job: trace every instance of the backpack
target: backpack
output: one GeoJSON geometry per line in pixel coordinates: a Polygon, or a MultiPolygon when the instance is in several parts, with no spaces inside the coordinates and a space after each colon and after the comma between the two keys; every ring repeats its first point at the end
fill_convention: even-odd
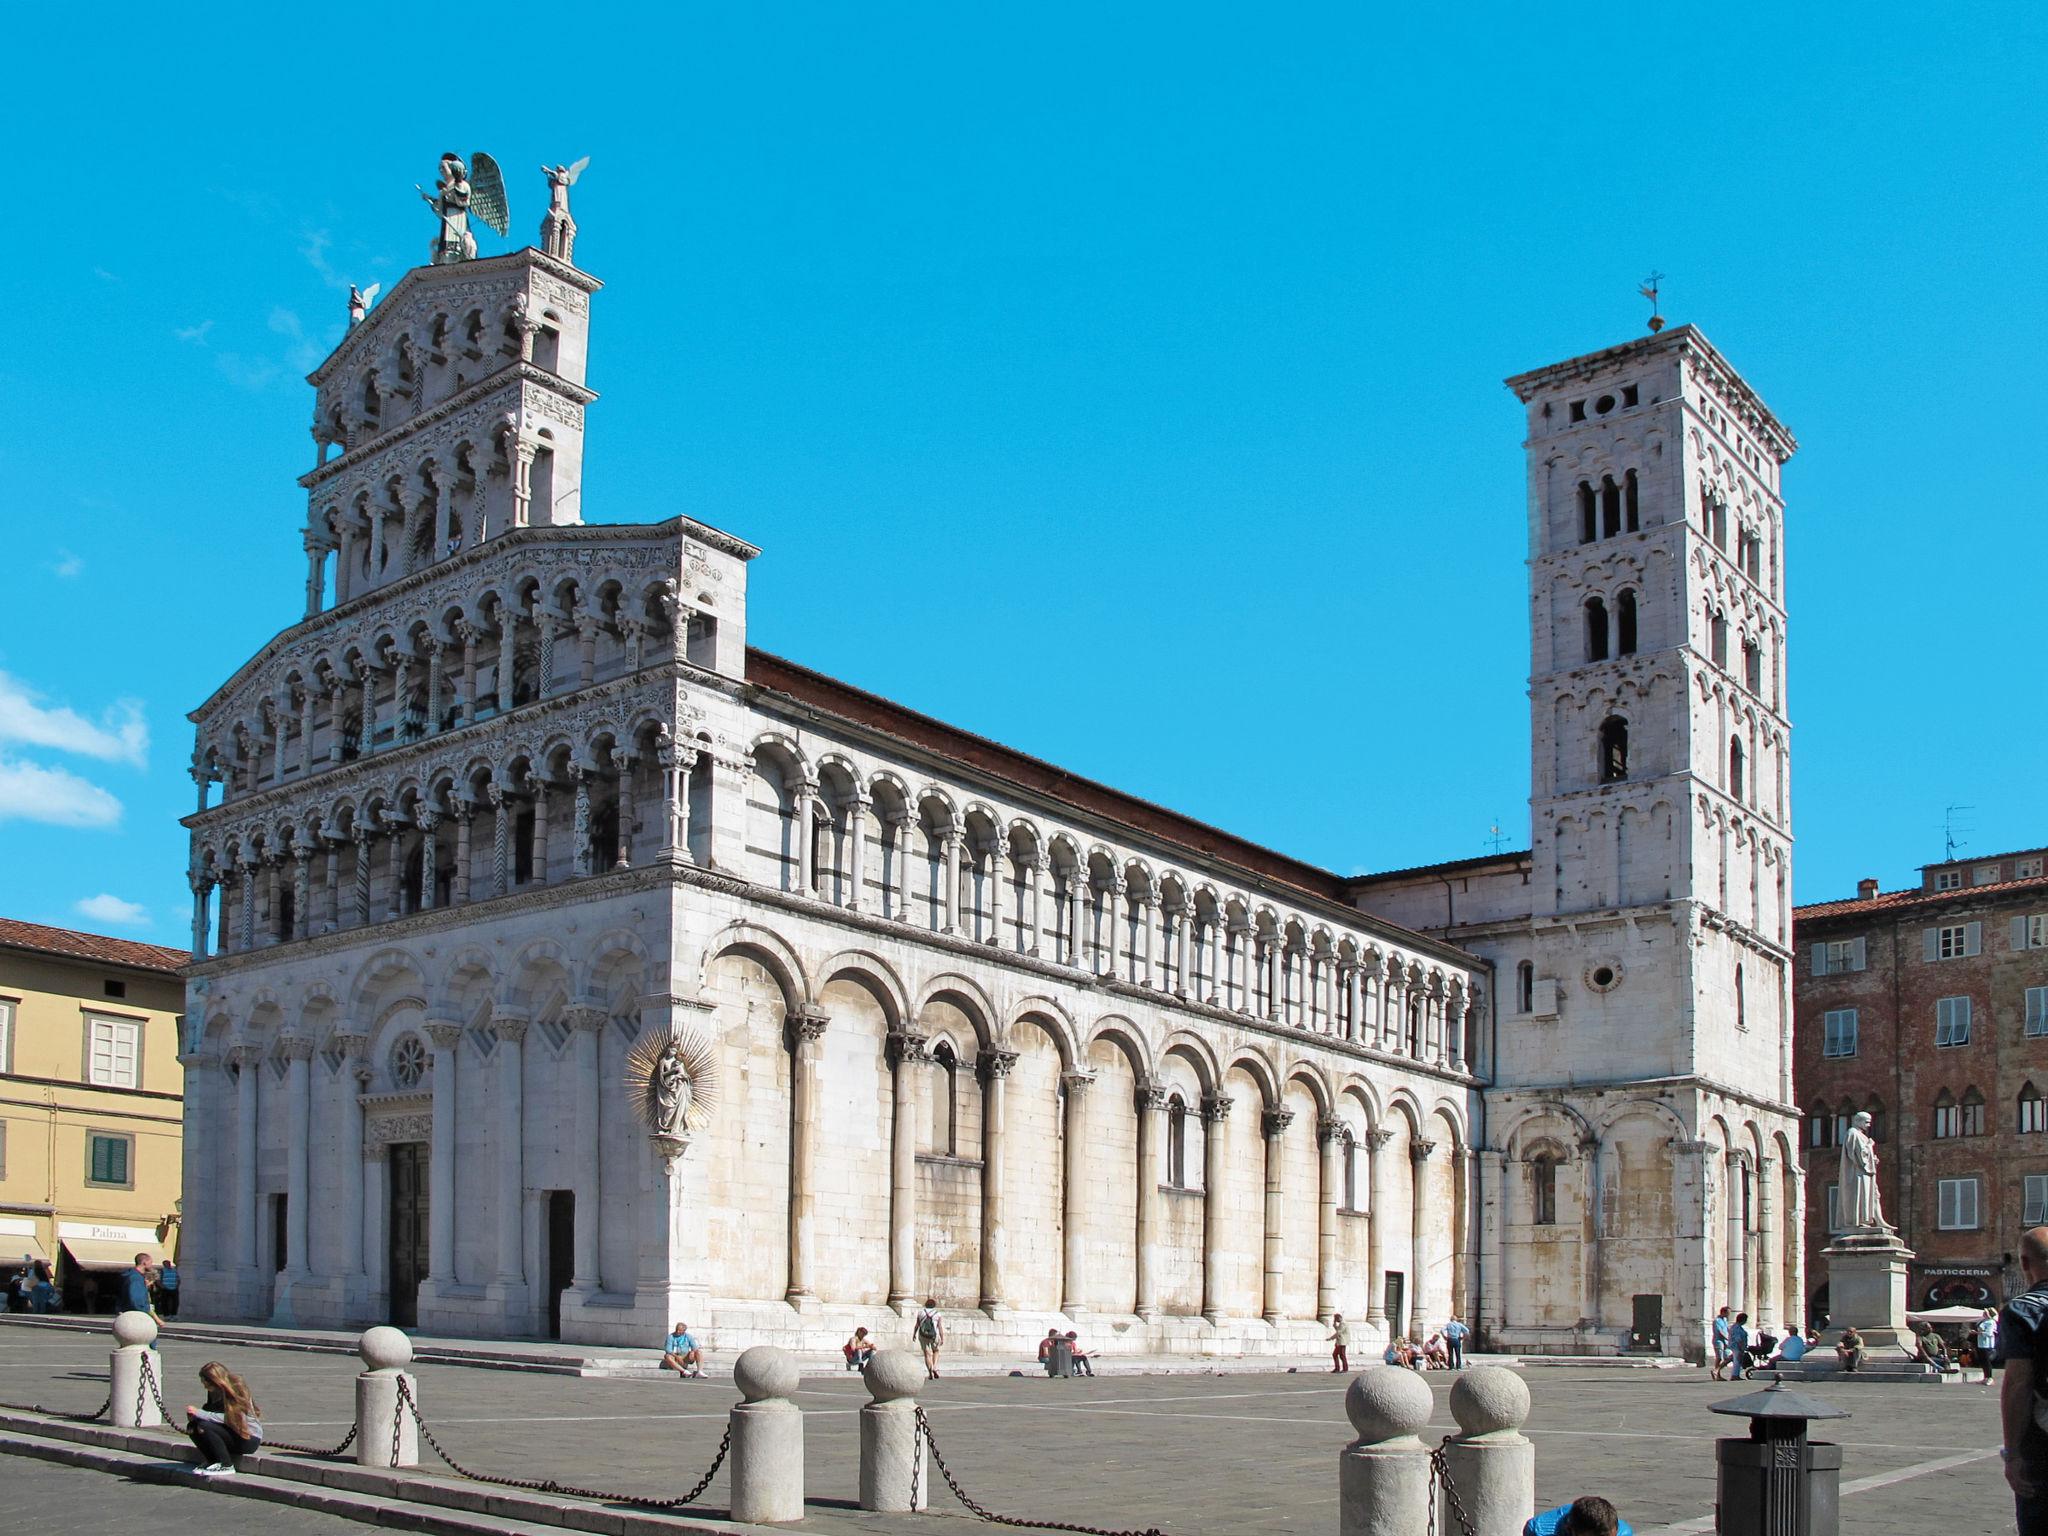
{"type": "Polygon", "coordinates": [[[919,1314],[916,1324],[916,1334],[921,1344],[934,1345],[938,1342],[939,1325],[936,1313],[928,1310],[919,1314]]]}

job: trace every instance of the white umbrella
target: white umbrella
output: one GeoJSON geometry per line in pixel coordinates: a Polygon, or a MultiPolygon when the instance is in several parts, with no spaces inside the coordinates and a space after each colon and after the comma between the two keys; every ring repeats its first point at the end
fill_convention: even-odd
{"type": "Polygon", "coordinates": [[[1981,1320],[1985,1309],[1958,1305],[1923,1311],[1908,1311],[1908,1320],[1932,1323],[1954,1323],[1973,1322],[1981,1320]]]}

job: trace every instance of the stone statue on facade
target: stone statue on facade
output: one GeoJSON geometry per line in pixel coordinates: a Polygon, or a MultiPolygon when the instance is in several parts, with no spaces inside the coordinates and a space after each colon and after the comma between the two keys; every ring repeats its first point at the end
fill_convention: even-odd
{"type": "Polygon", "coordinates": [[[349,325],[353,327],[365,318],[368,308],[373,304],[381,289],[381,283],[375,283],[364,289],[350,284],[348,304],[349,325]]]}
{"type": "Polygon", "coordinates": [[[630,1103],[664,1158],[673,1160],[689,1142],[690,1134],[708,1124],[718,1099],[718,1065],[715,1044],[702,1029],[688,1023],[678,1027],[656,1024],[644,1030],[627,1053],[626,1087],[630,1103]]]}
{"type": "Polygon", "coordinates": [[[1852,1117],[1851,1125],[1842,1140],[1838,1217],[1845,1230],[1870,1229],[1890,1230],[1882,1215],[1877,1178],[1878,1161],[1874,1141],[1869,1132],[1872,1117],[1866,1112],[1859,1112],[1852,1117]]]}
{"type": "Polygon", "coordinates": [[[440,219],[440,229],[430,248],[432,264],[450,264],[475,259],[478,247],[468,224],[472,214],[502,237],[509,229],[509,216],[501,171],[492,157],[480,151],[472,157],[474,174],[457,153],[449,152],[441,156],[438,183],[433,192],[415,187],[440,219]]]}
{"type": "Polygon", "coordinates": [[[541,166],[549,186],[550,203],[541,227],[542,249],[544,253],[565,261],[572,261],[576,226],[570,212],[569,191],[589,164],[590,156],[584,156],[572,165],[541,166]]]}
{"type": "Polygon", "coordinates": [[[672,1037],[656,1065],[652,1084],[654,1096],[653,1130],[656,1135],[679,1135],[683,1130],[691,1096],[691,1080],[678,1043],[672,1037]]]}

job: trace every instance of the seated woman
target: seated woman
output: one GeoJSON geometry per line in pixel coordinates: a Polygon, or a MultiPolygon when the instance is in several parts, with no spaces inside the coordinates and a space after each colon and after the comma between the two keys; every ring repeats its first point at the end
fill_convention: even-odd
{"type": "Polygon", "coordinates": [[[875,1347],[865,1326],[857,1327],[842,1348],[848,1371],[862,1371],[875,1352],[875,1347]]]}
{"type": "Polygon", "coordinates": [[[252,1453],[260,1444],[263,1430],[246,1383],[219,1362],[208,1362],[198,1373],[207,1393],[203,1407],[186,1406],[187,1432],[200,1453],[195,1469],[199,1476],[234,1476],[236,1458],[252,1453]]]}
{"type": "Polygon", "coordinates": [[[1064,1340],[1069,1349],[1072,1366],[1076,1374],[1091,1377],[1095,1375],[1092,1364],[1092,1357],[1079,1345],[1076,1331],[1068,1331],[1064,1336],[1064,1340]]]}
{"type": "Polygon", "coordinates": [[[1448,1347],[1443,1338],[1442,1333],[1431,1333],[1422,1350],[1424,1364],[1431,1368],[1450,1368],[1448,1347]]]}

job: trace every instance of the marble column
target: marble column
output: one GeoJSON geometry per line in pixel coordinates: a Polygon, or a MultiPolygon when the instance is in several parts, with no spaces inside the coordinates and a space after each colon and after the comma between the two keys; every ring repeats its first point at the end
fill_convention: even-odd
{"type": "Polygon", "coordinates": [[[1413,1334],[1425,1335],[1427,1322],[1433,1317],[1432,1298],[1428,1294],[1428,1274],[1433,1258],[1428,1219],[1428,1170],[1436,1142],[1417,1138],[1410,1143],[1411,1171],[1411,1273],[1407,1295],[1413,1334]]]}
{"type": "Polygon", "coordinates": [[[1601,1206],[1603,1186],[1602,1141],[1598,1136],[1582,1135],[1577,1145],[1583,1173],[1583,1219],[1581,1229],[1581,1259],[1579,1317],[1599,1319],[1602,1288],[1602,1219],[1601,1206]]]}
{"type": "Polygon", "coordinates": [[[901,1312],[917,1303],[915,1233],[917,1194],[915,1162],[922,1078],[928,1055],[925,1036],[917,1030],[914,1019],[889,1038],[893,1104],[891,1155],[890,1265],[890,1305],[901,1312]]]}
{"type": "Polygon", "coordinates": [[[1747,1163],[1740,1151],[1730,1151],[1727,1156],[1724,1172],[1726,1193],[1726,1285],[1727,1301],[1732,1313],[1748,1310],[1746,1251],[1746,1230],[1743,1191],[1743,1176],[1747,1163]]]}
{"type": "Polygon", "coordinates": [[[1476,1155],[1482,1181],[1481,1220],[1482,1279],[1477,1321],[1481,1332],[1491,1341],[1506,1327],[1508,1279],[1503,1260],[1504,1230],[1507,1218],[1504,1156],[1499,1150],[1485,1149],[1476,1155]]]}
{"type": "Polygon", "coordinates": [[[1393,1139],[1393,1132],[1383,1129],[1367,1131],[1364,1138],[1368,1153],[1368,1180],[1369,1186],[1367,1279],[1368,1289],[1367,1321],[1385,1326],[1388,1322],[1385,1304],[1386,1242],[1385,1209],[1387,1198],[1385,1171],[1387,1160],[1386,1149],[1393,1139]]]}
{"type": "Polygon", "coordinates": [[[375,747],[376,723],[376,697],[378,668],[364,666],[359,671],[361,713],[358,757],[366,758],[372,755],[375,747]]]}
{"type": "Polygon", "coordinates": [[[1146,1083],[1138,1086],[1135,1093],[1137,1128],[1137,1254],[1135,1314],[1147,1323],[1159,1316],[1158,1298],[1165,1218],[1163,1191],[1167,1090],[1161,1085],[1146,1083]]]}
{"type": "Polygon", "coordinates": [[[1278,1324],[1285,1318],[1282,1291],[1284,1263],[1284,1135],[1294,1116],[1294,1112],[1283,1108],[1270,1108],[1264,1111],[1261,1124],[1264,1152],[1263,1317],[1268,1324],[1278,1324]]]}
{"type": "Polygon", "coordinates": [[[1045,878],[1049,870],[1049,861],[1042,853],[1032,859],[1028,866],[1029,880],[1029,917],[1025,952],[1035,957],[1040,954],[1043,942],[1042,905],[1045,878]]]}
{"type": "Polygon", "coordinates": [[[459,798],[455,803],[455,816],[457,823],[456,860],[452,878],[450,901],[453,906],[467,905],[470,893],[470,871],[472,859],[472,823],[475,810],[474,802],[459,798]]]}
{"type": "Polygon", "coordinates": [[[532,792],[533,814],[530,884],[536,888],[547,885],[549,878],[551,806],[553,784],[545,779],[535,779],[532,792]]]}
{"type": "Polygon", "coordinates": [[[1063,958],[1068,965],[1078,969],[1086,969],[1085,931],[1086,915],[1086,883],[1077,870],[1070,873],[1066,886],[1067,928],[1067,953],[1063,958]]]}
{"type": "Polygon", "coordinates": [[[432,910],[436,906],[440,815],[423,809],[416,819],[421,832],[422,864],[419,889],[417,893],[417,910],[423,912],[432,910]]]}
{"type": "Polygon", "coordinates": [[[1004,904],[1003,897],[1007,878],[1005,866],[1010,862],[1007,847],[1003,845],[999,835],[998,844],[990,849],[987,876],[989,895],[987,904],[989,931],[984,942],[999,948],[1003,948],[1004,904]]]}
{"type": "Polygon", "coordinates": [[[432,1049],[431,1084],[432,1106],[429,1181],[429,1286],[446,1287],[455,1283],[455,1177],[457,1093],[457,1064],[463,1029],[457,1020],[437,1019],[425,1025],[432,1049]]]}
{"type": "MultiPolygon", "coordinates": [[[[871,801],[864,795],[857,793],[848,803],[849,886],[846,903],[849,910],[860,911],[866,907],[867,820],[872,808],[871,801]]],[[[683,844],[687,848],[687,835],[683,844]]]]}
{"type": "Polygon", "coordinates": [[[1224,1169],[1223,1126],[1234,1100],[1228,1095],[1210,1092],[1201,1099],[1200,1116],[1203,1127],[1203,1169],[1204,1189],[1203,1212],[1202,1316],[1213,1325],[1223,1317],[1222,1266],[1224,1236],[1221,1202],[1224,1169]]]}
{"type": "Polygon", "coordinates": [[[286,1036],[278,1042],[287,1060],[287,1145],[286,1262],[287,1286],[310,1276],[307,1248],[311,1199],[310,1176],[311,1077],[309,1072],[314,1043],[306,1037],[286,1036]]]}
{"type": "Polygon", "coordinates": [[[1804,1182],[1800,1167],[1788,1162],[1785,1167],[1786,1210],[1782,1228],[1787,1235],[1784,1254],[1785,1274],[1783,1290],[1789,1301],[1782,1318],[1787,1327],[1804,1317],[1810,1323],[1803,1260],[1805,1222],[1804,1201],[1804,1182]]]}
{"type": "Polygon", "coordinates": [[[1316,1129],[1321,1156],[1318,1219],[1317,1317],[1327,1324],[1335,1312],[1341,1265],[1338,1244],[1339,1227],[1338,1213],[1343,1187],[1343,1161],[1349,1142],[1346,1128],[1342,1120],[1334,1116],[1325,1115],[1318,1118],[1316,1129]]]}
{"type": "Polygon", "coordinates": [[[817,792],[815,784],[803,781],[797,787],[792,804],[792,834],[795,845],[795,892],[808,897],[816,893],[814,808],[817,792]]]}
{"type": "Polygon", "coordinates": [[[476,626],[467,620],[457,620],[453,627],[456,635],[463,648],[462,669],[458,693],[458,727],[475,723],[477,690],[477,652],[480,633],[476,626]]]}
{"type": "Polygon", "coordinates": [[[366,1190],[361,1171],[364,1137],[364,1118],[361,1098],[375,1075],[364,1057],[368,1042],[366,1035],[339,1031],[332,1037],[331,1046],[344,1057],[340,1071],[335,1074],[335,1098],[340,1121],[339,1216],[342,1254],[340,1265],[344,1305],[360,1305],[365,1253],[364,1215],[366,1190]]]}
{"type": "Polygon", "coordinates": [[[822,1041],[831,1017],[821,1005],[807,1004],[792,1011],[788,1019],[791,1066],[792,1130],[790,1140],[788,1269],[786,1300],[801,1311],[816,1306],[815,1266],[818,1196],[816,1170],[817,1146],[821,1133],[819,1113],[822,1041]]]}
{"type": "Polygon", "coordinates": [[[214,884],[212,880],[195,872],[188,876],[188,885],[193,897],[190,953],[194,959],[206,958],[208,929],[207,912],[208,900],[214,884]]]}
{"type": "Polygon", "coordinates": [[[1752,1307],[1754,1326],[1775,1328],[1781,1306],[1778,1266],[1777,1176],[1778,1162],[1773,1158],[1759,1158],[1756,1180],[1757,1250],[1755,1297],[1752,1307]]]}
{"type": "Polygon", "coordinates": [[[959,931],[959,910],[961,833],[956,829],[949,829],[944,835],[942,849],[942,901],[940,913],[940,925],[942,933],[955,934],[959,931]]]}
{"type": "Polygon", "coordinates": [[[388,1318],[390,1278],[388,1271],[388,1239],[389,1197],[388,1143],[366,1139],[361,1147],[357,1197],[362,1215],[361,1232],[363,1271],[362,1314],[368,1321],[377,1322],[388,1318]]]}
{"type": "Polygon", "coordinates": [[[1150,890],[1133,894],[1130,901],[1132,919],[1142,942],[1139,954],[1133,957],[1133,969],[1138,973],[1133,978],[1136,984],[1151,988],[1157,986],[1157,971],[1155,965],[1155,934],[1159,919],[1159,911],[1154,894],[1150,890]]]}
{"type": "Polygon", "coordinates": [[[977,1054],[977,1071],[983,1082],[983,1126],[982,1223],[980,1253],[980,1305],[993,1317],[1006,1310],[1005,1278],[1009,1262],[1006,1187],[1006,1081],[1018,1058],[1015,1051],[984,1048],[977,1054]]]}
{"type": "Polygon", "coordinates": [[[244,1044],[232,1048],[229,1055],[237,1074],[236,1147],[234,1197],[237,1218],[236,1239],[236,1262],[247,1281],[254,1282],[257,1265],[259,1219],[256,1190],[258,1143],[258,1084],[263,1061],[255,1046],[244,1044]]]}
{"type": "Polygon", "coordinates": [[[1072,1318],[1087,1311],[1087,1214],[1086,1187],[1087,1091],[1096,1079],[1091,1073],[1069,1072],[1062,1077],[1065,1095],[1063,1206],[1064,1258],[1062,1311],[1072,1318]]]}
{"type": "Polygon", "coordinates": [[[497,1039],[495,1054],[498,1079],[493,1134],[496,1145],[496,1285],[507,1292],[523,1293],[525,1279],[522,1195],[524,1184],[523,1141],[523,1045],[530,1023],[523,1013],[495,1009],[490,1020],[497,1039]]]}
{"type": "Polygon", "coordinates": [[[573,1031],[572,1048],[576,1155],[571,1159],[574,1206],[572,1288],[585,1298],[601,1291],[600,1237],[603,1193],[604,1147],[601,1122],[600,1045],[609,1016],[603,1008],[585,1005],[564,1010],[564,1023],[573,1031]]]}
{"type": "Polygon", "coordinates": [[[329,765],[340,765],[344,759],[344,728],[346,683],[338,679],[330,682],[328,688],[332,738],[329,745],[328,759],[329,765]]]}
{"type": "Polygon", "coordinates": [[[594,769],[581,764],[572,764],[569,770],[574,786],[574,798],[572,816],[572,870],[575,877],[587,877],[593,873],[593,853],[591,841],[592,808],[590,787],[594,769]]]}
{"type": "Polygon", "coordinates": [[[330,836],[321,838],[320,845],[324,853],[323,896],[324,917],[320,932],[329,933],[338,930],[341,924],[340,905],[340,858],[341,840],[330,836]]]}
{"type": "Polygon", "coordinates": [[[350,838],[355,851],[355,861],[352,881],[354,921],[356,926],[364,926],[370,922],[372,864],[371,859],[372,835],[367,831],[357,827],[351,831],[350,838]]]}

